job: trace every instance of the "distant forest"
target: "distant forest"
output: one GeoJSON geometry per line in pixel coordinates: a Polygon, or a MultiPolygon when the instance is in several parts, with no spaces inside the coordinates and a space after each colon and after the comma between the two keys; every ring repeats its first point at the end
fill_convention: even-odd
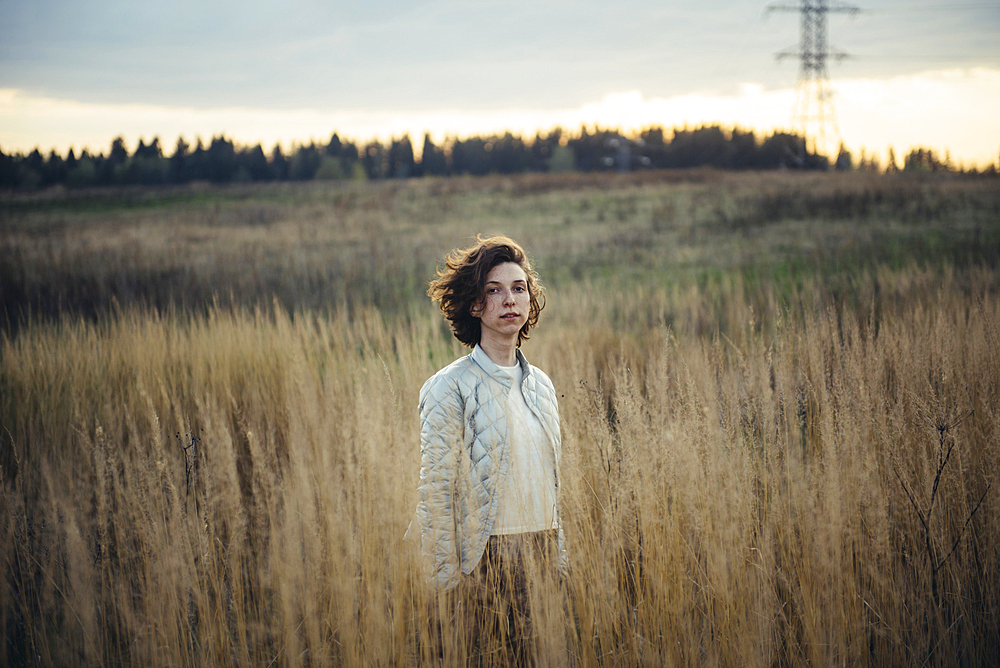
{"type": "MultiPolygon", "coordinates": [[[[438,145],[425,133],[419,160],[407,135],[386,144],[374,140],[362,144],[332,135],[328,143],[295,144],[287,155],[278,144],[267,154],[261,145],[241,146],[223,136],[214,137],[206,147],[199,138],[193,147],[181,137],[168,157],[156,137],[146,144],[142,139],[130,155],[121,136],[114,139],[107,154],[69,151],[65,157],[52,150],[46,157],[37,149],[26,155],[0,153],[0,190],[34,190],[59,185],[75,189],[95,186],[183,184],[199,180],[217,183],[242,182],[409,178],[413,177],[579,171],[630,171],[640,169],[678,169],[704,167],[733,170],[804,169],[860,169],[872,171],[961,171],[929,149],[913,149],[899,166],[891,149],[884,169],[876,157],[862,154],[856,161],[843,146],[834,160],[807,150],[803,137],[778,131],[760,139],[753,131],[727,130],[717,125],[669,130],[653,127],[631,138],[616,130],[581,130],[573,135],[559,128],[527,140],[510,132],[482,137],[450,138],[438,145]]],[[[985,173],[997,174],[997,167],[991,165],[985,173]]]]}

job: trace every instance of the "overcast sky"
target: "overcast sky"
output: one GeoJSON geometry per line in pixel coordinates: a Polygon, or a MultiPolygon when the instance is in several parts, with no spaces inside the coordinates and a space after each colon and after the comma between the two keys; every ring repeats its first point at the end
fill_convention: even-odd
{"type": "MultiPolygon", "coordinates": [[[[565,0],[489,0],[335,1],[181,0],[150,3],[133,0],[0,0],[0,147],[5,150],[89,143],[95,132],[108,134],[92,148],[103,150],[114,134],[140,132],[173,143],[171,116],[188,118],[187,132],[247,134],[238,114],[255,116],[262,140],[306,140],[307,117],[320,124],[339,121],[358,131],[379,134],[418,127],[443,132],[473,132],[478,118],[497,125],[509,113],[512,123],[561,119],[613,97],[650,102],[670,103],[693,96],[739,107],[749,92],[770,97],[772,106],[796,84],[798,61],[774,59],[777,52],[795,47],[800,36],[798,12],[764,12],[769,3],[740,0],[582,2],[565,0]],[[163,127],[141,126],[139,117],[162,123],[163,127]],[[233,127],[223,127],[228,113],[233,127]]],[[[985,2],[870,0],[857,15],[829,14],[829,45],[852,56],[828,66],[834,84],[913,81],[947,72],[965,82],[958,87],[984,98],[966,104],[994,104],[1000,91],[1000,0],[985,2]]],[[[719,118],[750,126],[757,112],[746,102],[747,120],[719,118]]],[[[838,89],[837,108],[852,108],[838,89]]],[[[1000,134],[993,142],[987,154],[997,156],[1000,134]]],[[[665,126],[688,119],[662,118],[665,126]]]]}

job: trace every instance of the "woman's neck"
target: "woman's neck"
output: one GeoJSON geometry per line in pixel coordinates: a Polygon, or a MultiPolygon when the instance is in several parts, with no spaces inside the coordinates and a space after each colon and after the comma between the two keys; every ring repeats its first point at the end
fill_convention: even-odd
{"type": "Polygon", "coordinates": [[[484,331],[479,344],[488,357],[498,366],[507,367],[513,366],[517,363],[516,352],[516,337],[509,338],[503,337],[490,336],[491,333],[484,331]]]}

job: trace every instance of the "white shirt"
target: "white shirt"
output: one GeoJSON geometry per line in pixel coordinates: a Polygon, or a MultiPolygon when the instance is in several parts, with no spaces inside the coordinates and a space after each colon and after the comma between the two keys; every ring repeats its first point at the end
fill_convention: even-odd
{"type": "Polygon", "coordinates": [[[521,387],[523,373],[519,364],[512,367],[498,367],[513,378],[508,400],[511,466],[505,489],[497,491],[500,495],[498,518],[491,534],[498,535],[557,529],[556,506],[555,463],[554,450],[539,420],[530,410],[524,400],[521,387]]]}

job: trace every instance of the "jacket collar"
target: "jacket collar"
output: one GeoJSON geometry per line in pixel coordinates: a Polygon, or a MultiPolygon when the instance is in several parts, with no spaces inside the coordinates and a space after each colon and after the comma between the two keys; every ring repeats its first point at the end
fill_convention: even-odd
{"type": "MultiPolygon", "coordinates": [[[[509,389],[511,385],[511,377],[492,361],[477,342],[470,356],[489,376],[509,389]]],[[[522,372],[522,383],[530,376],[530,366],[519,347],[515,352],[517,361],[521,368],[522,372]]]]}

